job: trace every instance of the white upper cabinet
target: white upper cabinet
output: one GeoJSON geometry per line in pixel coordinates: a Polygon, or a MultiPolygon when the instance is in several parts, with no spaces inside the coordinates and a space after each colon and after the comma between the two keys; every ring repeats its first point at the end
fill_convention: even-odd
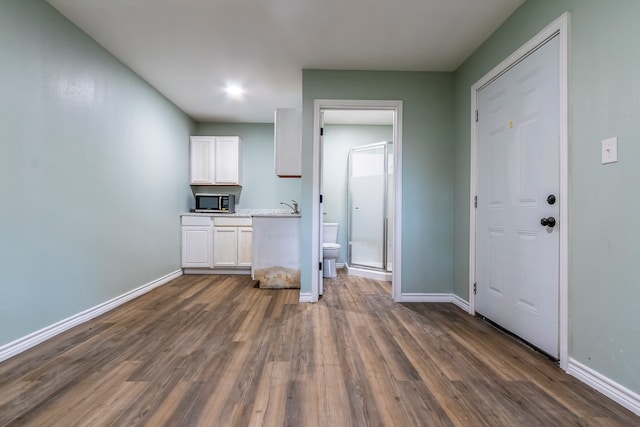
{"type": "Polygon", "coordinates": [[[215,184],[231,185],[235,185],[239,184],[239,137],[216,137],[215,142],[215,184]]]}
{"type": "Polygon", "coordinates": [[[300,177],[302,166],[301,139],[301,111],[297,109],[277,109],[275,113],[274,127],[275,125],[274,136],[275,168],[276,175],[283,177],[300,177]]]}
{"type": "Polygon", "coordinates": [[[191,184],[209,184],[214,181],[213,170],[213,163],[215,152],[211,149],[215,147],[212,141],[213,137],[191,137],[190,151],[191,167],[191,184]]]}
{"type": "Polygon", "coordinates": [[[240,185],[240,138],[236,136],[226,136],[222,137],[212,136],[192,136],[190,153],[191,163],[191,184],[196,185],[240,185]]]}

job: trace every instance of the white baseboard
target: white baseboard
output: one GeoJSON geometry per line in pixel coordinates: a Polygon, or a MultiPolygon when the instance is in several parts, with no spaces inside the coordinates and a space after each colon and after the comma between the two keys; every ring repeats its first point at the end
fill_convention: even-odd
{"type": "Polygon", "coordinates": [[[218,269],[196,268],[183,268],[183,274],[188,275],[251,275],[251,269],[244,268],[242,269],[234,269],[230,268],[228,269],[224,269],[216,268],[218,269]]]}
{"type": "Polygon", "coordinates": [[[300,292],[299,301],[299,302],[304,303],[310,303],[314,302],[313,300],[313,296],[311,292],[300,292]]]}
{"type": "Polygon", "coordinates": [[[438,303],[451,303],[455,305],[459,308],[468,313],[469,311],[469,303],[453,293],[402,293],[399,302],[415,302],[438,303]]]}
{"type": "Polygon", "coordinates": [[[345,265],[348,275],[352,276],[361,277],[367,278],[380,281],[385,281],[392,282],[392,273],[390,272],[371,270],[349,266],[350,265],[345,265]]]}
{"type": "Polygon", "coordinates": [[[448,293],[402,293],[399,302],[452,302],[452,294],[448,293]]]}
{"type": "Polygon", "coordinates": [[[457,295],[453,294],[451,294],[451,303],[452,303],[467,313],[469,313],[470,308],[469,303],[470,302],[466,301],[457,295]]]}
{"type": "Polygon", "coordinates": [[[109,311],[174,279],[182,275],[182,270],[178,270],[164,276],[103,303],[32,333],[0,347],[0,362],[10,358],[39,344],[63,332],[109,311]]]}
{"type": "Polygon", "coordinates": [[[569,358],[567,373],[575,377],[597,391],[608,397],[636,414],[640,416],[640,395],[615,382],[574,359],[569,358]]]}

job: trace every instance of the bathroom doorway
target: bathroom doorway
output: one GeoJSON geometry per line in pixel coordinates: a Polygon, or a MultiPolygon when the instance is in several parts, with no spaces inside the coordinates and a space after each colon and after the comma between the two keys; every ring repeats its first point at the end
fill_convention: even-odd
{"type": "MultiPolygon", "coordinates": [[[[368,101],[316,100],[314,106],[314,133],[313,158],[314,183],[313,230],[312,239],[314,259],[318,259],[318,265],[322,264],[323,223],[339,223],[337,244],[342,248],[336,266],[348,268],[348,274],[362,276],[380,280],[391,281],[393,300],[400,300],[400,282],[401,178],[401,127],[402,101],[368,101]],[[358,188],[367,181],[384,181],[379,194],[367,196],[364,188],[358,188]],[[365,200],[377,200],[375,218],[357,214],[365,214],[365,200]],[[386,173],[381,177],[371,178],[372,167],[386,173]],[[368,235],[363,231],[372,231],[366,223],[375,223],[376,232],[368,235]],[[372,165],[372,160],[386,159],[386,164],[372,165]],[[350,177],[350,172],[356,172],[353,182],[350,177]],[[362,190],[355,193],[348,190],[362,190]]],[[[311,299],[316,301],[323,292],[323,271],[313,275],[311,299]]]]}

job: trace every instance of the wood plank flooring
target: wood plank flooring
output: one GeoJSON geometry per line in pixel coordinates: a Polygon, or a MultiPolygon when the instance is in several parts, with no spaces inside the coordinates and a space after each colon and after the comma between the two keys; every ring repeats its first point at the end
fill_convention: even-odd
{"type": "Polygon", "coordinates": [[[325,295],[318,304],[298,304],[298,290],[258,290],[247,276],[183,276],[135,300],[0,364],[0,426],[330,426],[621,426],[640,425],[640,418],[561,371],[554,363],[450,304],[393,304],[388,283],[341,275],[325,282],[325,295]]]}

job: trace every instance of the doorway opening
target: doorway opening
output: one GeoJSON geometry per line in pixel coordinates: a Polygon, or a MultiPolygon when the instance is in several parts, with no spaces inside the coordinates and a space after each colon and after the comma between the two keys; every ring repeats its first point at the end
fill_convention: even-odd
{"type": "Polygon", "coordinates": [[[324,275],[332,276],[328,268],[336,268],[323,258],[323,241],[335,238],[336,242],[332,242],[340,251],[335,266],[347,268],[347,274],[382,280],[391,281],[392,298],[399,301],[401,292],[400,275],[401,185],[402,101],[370,101],[316,100],[314,104],[313,187],[313,231],[312,236],[313,258],[318,260],[319,270],[312,278],[312,300],[316,302],[323,293],[324,275]],[[324,236],[325,230],[332,235],[324,236]]]}

